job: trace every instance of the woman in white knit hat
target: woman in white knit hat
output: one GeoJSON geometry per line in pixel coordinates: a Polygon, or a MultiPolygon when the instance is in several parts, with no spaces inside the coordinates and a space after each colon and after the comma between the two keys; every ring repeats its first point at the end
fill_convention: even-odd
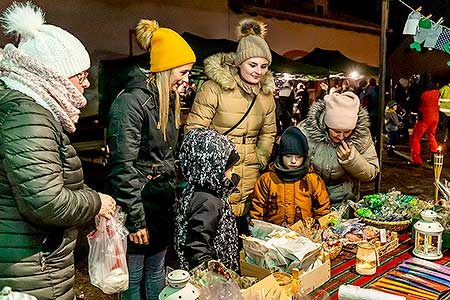
{"type": "MultiPolygon", "coordinates": [[[[234,214],[238,217],[245,216],[249,211],[251,204],[251,196],[260,171],[266,167],[270,156],[276,135],[275,104],[273,95],[274,81],[269,69],[272,59],[270,48],[264,39],[265,29],[265,24],[252,20],[242,20],[238,26],[239,42],[236,53],[219,53],[205,59],[205,72],[209,79],[200,88],[188,117],[186,130],[202,127],[213,128],[225,135],[234,143],[241,158],[234,170],[241,178],[238,188],[240,192],[233,194],[230,198],[234,214]]],[[[239,228],[241,232],[245,231],[245,217],[237,219],[239,228]]]]}
{"type": "Polygon", "coordinates": [[[359,98],[352,92],[326,95],[323,100],[319,100],[313,104],[306,119],[300,123],[299,127],[307,137],[309,146],[309,157],[316,171],[325,181],[332,205],[336,205],[348,200],[357,200],[359,196],[358,186],[359,181],[369,181],[374,179],[379,171],[379,164],[374,144],[370,134],[368,113],[360,104],[359,98]]]}
{"type": "Polygon", "coordinates": [[[87,103],[82,93],[88,86],[87,71],[90,65],[89,55],[80,41],[70,33],[54,25],[45,24],[43,11],[29,2],[22,4],[14,3],[1,15],[1,21],[6,33],[18,36],[19,45],[6,44],[0,64],[0,230],[0,287],[9,286],[15,290],[28,293],[39,299],[50,299],[73,300],[74,268],[73,253],[78,233],[76,227],[90,220],[98,214],[109,219],[115,210],[115,201],[109,196],[95,192],[84,184],[81,163],[66,134],[74,132],[80,111],[87,103]]]}

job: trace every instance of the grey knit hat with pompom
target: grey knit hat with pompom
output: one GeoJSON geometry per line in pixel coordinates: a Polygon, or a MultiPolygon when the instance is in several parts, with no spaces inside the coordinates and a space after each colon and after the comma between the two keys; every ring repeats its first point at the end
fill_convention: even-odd
{"type": "Polygon", "coordinates": [[[264,38],[266,31],[266,24],[252,19],[243,19],[239,24],[237,28],[238,32],[239,43],[237,49],[235,63],[239,65],[248,59],[256,57],[261,57],[267,59],[270,65],[272,61],[272,57],[270,49],[267,43],[264,38]]]}

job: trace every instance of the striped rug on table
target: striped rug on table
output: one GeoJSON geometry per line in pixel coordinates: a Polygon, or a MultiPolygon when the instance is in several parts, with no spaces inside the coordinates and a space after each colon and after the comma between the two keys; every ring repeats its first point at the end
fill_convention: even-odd
{"type": "MultiPolygon", "coordinates": [[[[413,256],[412,251],[414,247],[414,240],[410,238],[410,233],[399,235],[399,245],[397,248],[380,258],[380,264],[377,268],[376,274],[369,276],[358,275],[355,270],[355,253],[344,251],[342,251],[336,259],[332,261],[331,268],[331,277],[332,278],[312,293],[313,299],[319,299],[326,291],[330,296],[330,300],[338,300],[338,290],[340,285],[346,284],[364,287],[368,288],[381,277],[392,270],[404,260],[413,256]]],[[[443,259],[434,262],[449,266],[450,264],[450,251],[445,251],[443,259]]]]}

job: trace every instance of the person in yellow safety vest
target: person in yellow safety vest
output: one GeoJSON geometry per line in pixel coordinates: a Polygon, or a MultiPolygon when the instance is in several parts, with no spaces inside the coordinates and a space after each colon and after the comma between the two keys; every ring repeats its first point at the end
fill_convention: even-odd
{"type": "Polygon", "coordinates": [[[439,101],[440,119],[439,124],[440,122],[441,133],[438,135],[440,136],[442,141],[446,143],[448,139],[449,126],[450,116],[450,83],[449,83],[440,88],[439,90],[440,96],[439,101]],[[444,115],[445,113],[445,117],[443,117],[444,115]]]}
{"type": "Polygon", "coordinates": [[[439,103],[440,111],[444,113],[445,113],[446,116],[450,116],[450,83],[448,83],[448,84],[439,89],[440,95],[439,103]]]}

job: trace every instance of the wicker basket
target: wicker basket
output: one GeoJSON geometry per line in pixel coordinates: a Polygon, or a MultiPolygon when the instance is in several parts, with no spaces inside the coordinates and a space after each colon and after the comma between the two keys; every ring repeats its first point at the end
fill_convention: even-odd
{"type": "Polygon", "coordinates": [[[382,228],[393,231],[399,232],[404,230],[408,228],[412,221],[412,219],[411,219],[400,221],[393,222],[389,221],[380,221],[361,217],[362,220],[365,224],[373,226],[378,228],[382,228]]]}
{"type": "Polygon", "coordinates": [[[330,246],[326,243],[323,244],[322,249],[323,253],[329,256],[331,261],[332,260],[333,260],[339,255],[343,248],[343,244],[340,240],[337,242],[338,244],[332,247],[330,246]]]}
{"type": "Polygon", "coordinates": [[[341,251],[343,246],[342,245],[341,243],[339,246],[333,248],[333,251],[332,251],[328,253],[330,257],[330,260],[334,260],[339,255],[341,251]]]}

